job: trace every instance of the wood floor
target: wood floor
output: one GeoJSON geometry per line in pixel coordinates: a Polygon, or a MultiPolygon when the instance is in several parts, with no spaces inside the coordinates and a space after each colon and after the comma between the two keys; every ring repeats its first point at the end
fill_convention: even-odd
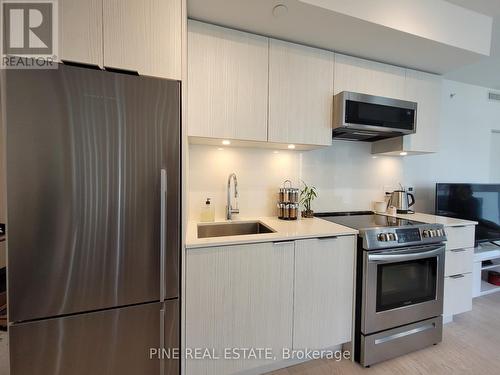
{"type": "Polygon", "coordinates": [[[347,374],[380,375],[398,374],[405,375],[424,375],[428,374],[437,375],[452,375],[500,374],[500,293],[474,299],[472,311],[455,317],[455,321],[444,326],[444,336],[441,344],[388,361],[375,365],[370,368],[365,369],[354,363],[347,361],[318,360],[309,362],[270,373],[267,375],[343,375],[347,374]]]}

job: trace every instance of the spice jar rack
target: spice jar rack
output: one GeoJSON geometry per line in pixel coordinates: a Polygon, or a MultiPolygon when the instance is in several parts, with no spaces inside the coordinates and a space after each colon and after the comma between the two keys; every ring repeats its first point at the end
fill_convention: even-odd
{"type": "Polygon", "coordinates": [[[299,189],[292,187],[292,183],[289,179],[283,182],[283,187],[279,189],[279,198],[277,206],[278,208],[278,218],[284,220],[297,220],[298,216],[299,208],[299,189]]]}

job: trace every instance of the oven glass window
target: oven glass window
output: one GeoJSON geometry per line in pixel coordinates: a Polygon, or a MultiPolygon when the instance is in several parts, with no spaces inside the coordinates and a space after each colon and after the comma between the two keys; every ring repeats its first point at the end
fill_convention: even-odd
{"type": "Polygon", "coordinates": [[[437,257],[422,259],[386,264],[377,265],[377,302],[376,311],[379,312],[424,302],[434,300],[436,296],[437,275],[437,257]]]}

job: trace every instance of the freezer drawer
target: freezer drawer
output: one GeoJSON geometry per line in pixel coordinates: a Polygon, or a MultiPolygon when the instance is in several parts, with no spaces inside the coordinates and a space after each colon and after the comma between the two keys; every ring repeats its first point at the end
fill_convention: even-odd
{"type": "MultiPolygon", "coordinates": [[[[164,304],[164,332],[163,347],[169,352],[169,349],[175,348],[180,349],[180,312],[179,299],[166,301],[164,304]]],[[[164,371],[161,375],[176,375],[180,374],[180,360],[175,358],[169,359],[165,356],[163,362],[164,371]]],[[[170,353],[173,353],[171,349],[170,353]]]]}
{"type": "MultiPolygon", "coordinates": [[[[149,358],[150,348],[159,348],[161,339],[160,326],[163,303],[153,303],[124,308],[15,325],[10,327],[11,375],[138,375],[160,375],[160,360],[149,358]]],[[[164,304],[167,308],[165,315],[178,318],[177,302],[164,304]]],[[[172,319],[165,325],[170,327],[175,324],[172,319]]],[[[173,333],[170,341],[174,340],[173,333]]]]}
{"type": "Polygon", "coordinates": [[[361,335],[361,346],[360,361],[363,366],[367,366],[427,347],[442,341],[442,316],[403,326],[389,330],[370,335],[361,335]]]}

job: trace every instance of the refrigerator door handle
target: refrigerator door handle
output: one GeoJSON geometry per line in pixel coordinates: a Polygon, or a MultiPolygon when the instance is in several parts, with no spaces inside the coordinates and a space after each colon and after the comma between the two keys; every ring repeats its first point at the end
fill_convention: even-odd
{"type": "Polygon", "coordinates": [[[166,169],[161,169],[160,175],[161,177],[161,198],[160,203],[161,207],[160,222],[160,300],[163,301],[166,299],[166,244],[166,237],[167,219],[166,215],[167,211],[167,173],[166,169]]]}

